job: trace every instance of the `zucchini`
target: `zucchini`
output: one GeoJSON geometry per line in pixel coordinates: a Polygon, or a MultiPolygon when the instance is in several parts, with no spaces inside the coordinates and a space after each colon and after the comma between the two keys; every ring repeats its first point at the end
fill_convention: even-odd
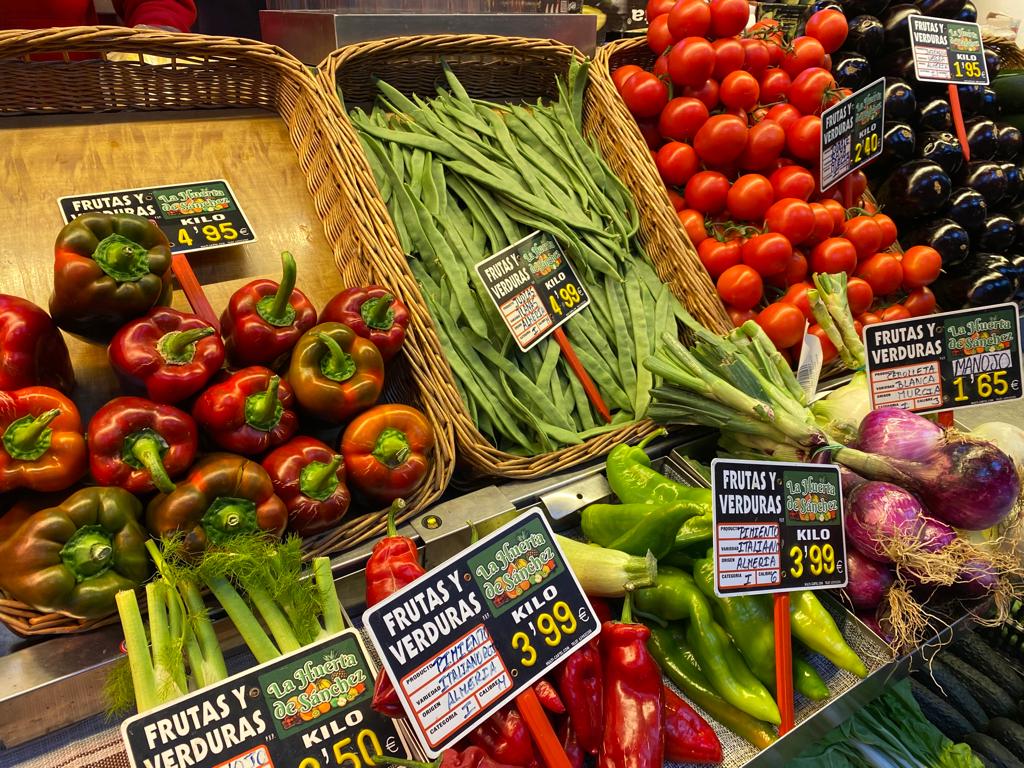
{"type": "Polygon", "coordinates": [[[997,102],[1005,114],[1024,112],[1024,72],[1001,73],[992,81],[991,86],[997,95],[997,102]]]}
{"type": "Polygon", "coordinates": [[[973,666],[983,674],[994,680],[998,680],[1001,687],[1013,698],[1018,700],[1024,698],[1024,678],[1013,669],[1010,662],[1000,653],[993,648],[979,635],[969,630],[958,635],[949,648],[958,658],[973,666]]]}
{"type": "Polygon", "coordinates": [[[973,731],[973,725],[946,701],[916,680],[911,679],[911,688],[913,696],[925,717],[941,732],[948,738],[957,743],[961,742],[964,736],[973,731]]]}
{"type": "Polygon", "coordinates": [[[992,737],[982,733],[973,733],[965,735],[963,741],[969,745],[974,752],[985,758],[997,768],[1024,768],[1024,764],[1019,760],[1008,750],[992,737]]]}
{"type": "Polygon", "coordinates": [[[942,654],[943,661],[964,684],[975,698],[989,718],[1010,716],[1014,709],[1015,703],[1012,697],[990,678],[979,671],[969,664],[950,654],[942,654]]]}
{"type": "Polygon", "coordinates": [[[996,739],[1019,759],[1024,761],[1024,726],[1019,722],[1006,718],[993,718],[986,728],[986,733],[996,739]]]}
{"type": "Polygon", "coordinates": [[[935,657],[927,667],[916,669],[911,673],[917,680],[941,698],[945,698],[951,706],[972,724],[972,730],[983,729],[988,720],[985,710],[967,687],[940,658],[935,657]]]}

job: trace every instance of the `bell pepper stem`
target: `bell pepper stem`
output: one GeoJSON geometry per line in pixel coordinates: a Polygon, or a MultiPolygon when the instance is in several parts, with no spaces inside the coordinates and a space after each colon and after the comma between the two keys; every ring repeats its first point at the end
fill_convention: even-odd
{"type": "Polygon", "coordinates": [[[279,376],[275,375],[269,379],[267,390],[249,395],[246,399],[245,406],[245,418],[247,423],[254,428],[263,431],[269,431],[275,427],[280,420],[283,411],[283,407],[278,396],[281,381],[279,376]]]}
{"type": "Polygon", "coordinates": [[[171,331],[160,338],[157,344],[158,351],[167,363],[173,365],[183,365],[193,361],[196,350],[195,345],[198,341],[211,335],[215,332],[211,326],[204,326],[183,331],[171,331]]]}
{"type": "Polygon", "coordinates": [[[326,347],[327,351],[320,361],[320,369],[324,376],[333,381],[339,382],[344,381],[352,377],[356,370],[355,363],[351,355],[344,351],[335,339],[328,334],[321,332],[317,334],[318,340],[326,347]]]}
{"type": "Polygon", "coordinates": [[[44,412],[34,417],[27,415],[11,423],[4,432],[2,440],[5,450],[13,459],[26,461],[34,461],[41,457],[49,449],[52,437],[52,431],[48,425],[62,413],[58,407],[44,412]]]}
{"type": "Polygon", "coordinates": [[[329,557],[316,557],[312,563],[315,583],[319,596],[325,631],[329,635],[337,634],[345,629],[329,557]]]}
{"type": "Polygon", "coordinates": [[[109,569],[112,563],[113,546],[109,533],[99,524],[80,527],[67,541],[61,549],[59,554],[62,564],[73,573],[78,583],[100,575],[109,569]]]}
{"type": "Polygon", "coordinates": [[[411,449],[406,434],[402,431],[393,427],[386,427],[378,436],[372,455],[380,462],[389,468],[394,469],[405,463],[411,454],[411,449]]]}
{"type": "Polygon", "coordinates": [[[640,441],[635,447],[640,450],[645,450],[649,444],[655,440],[668,434],[667,428],[662,427],[640,441]]]}
{"type": "Polygon", "coordinates": [[[312,462],[308,464],[301,470],[299,482],[301,492],[306,496],[320,501],[324,501],[333,494],[339,485],[337,473],[343,461],[342,456],[335,454],[329,463],[319,462],[312,462]]]}
{"type": "Polygon", "coordinates": [[[170,479],[162,460],[162,445],[153,437],[147,435],[133,441],[130,448],[131,454],[148,472],[154,486],[163,493],[170,493],[176,488],[175,483],[170,479]]]}
{"type": "Polygon", "coordinates": [[[237,535],[258,532],[258,525],[256,517],[256,506],[254,502],[248,499],[233,497],[216,497],[207,509],[201,521],[209,539],[215,544],[219,544],[237,535]]]}
{"type": "Polygon", "coordinates": [[[386,294],[382,296],[368,299],[360,306],[360,314],[368,327],[379,330],[389,330],[394,323],[394,313],[391,308],[395,300],[394,295],[386,294]]]}
{"type": "Polygon", "coordinates": [[[295,311],[290,302],[291,295],[295,287],[297,272],[296,263],[291,253],[286,251],[281,255],[282,267],[282,278],[274,295],[263,297],[257,304],[257,312],[262,319],[272,325],[280,327],[291,325],[295,318],[295,311]]]}
{"type": "Polygon", "coordinates": [[[110,234],[99,242],[92,255],[93,260],[98,264],[105,274],[119,282],[134,282],[150,272],[147,255],[147,248],[119,234],[110,234]]]}

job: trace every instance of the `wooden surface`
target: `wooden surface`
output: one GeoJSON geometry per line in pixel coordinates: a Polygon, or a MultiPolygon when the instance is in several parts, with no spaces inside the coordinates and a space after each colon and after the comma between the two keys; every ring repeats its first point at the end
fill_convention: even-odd
{"type": "MultiPolygon", "coordinates": [[[[257,237],[257,243],[196,252],[188,257],[216,312],[220,313],[232,291],[255,277],[279,278],[281,250],[291,250],[298,264],[298,286],[319,310],[343,286],[283,121],[265,113],[170,113],[159,115],[105,115],[0,119],[0,177],[5,204],[6,225],[0,239],[0,292],[22,296],[46,308],[52,285],[53,242],[63,224],[57,202],[60,196],[223,178],[231,185],[257,237]]],[[[65,334],[75,367],[79,387],[74,396],[86,419],[116,392],[116,381],[107,363],[105,346],[88,344],[65,334]]],[[[176,289],[173,306],[189,312],[183,293],[176,289]]]]}

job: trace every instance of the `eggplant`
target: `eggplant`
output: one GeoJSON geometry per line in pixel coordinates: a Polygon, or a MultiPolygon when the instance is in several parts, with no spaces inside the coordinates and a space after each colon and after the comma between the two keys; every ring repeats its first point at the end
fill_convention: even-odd
{"type": "Polygon", "coordinates": [[[966,230],[968,234],[978,235],[988,215],[988,207],[983,195],[976,190],[966,187],[957,187],[951,193],[942,214],[947,218],[953,221],[966,230]]]}
{"type": "Polygon", "coordinates": [[[1015,240],[1014,244],[1017,249],[1024,250],[1024,204],[1019,204],[1011,209],[1009,213],[1015,224],[1015,240]]]}
{"type": "Polygon", "coordinates": [[[947,18],[955,18],[958,13],[962,10],[966,0],[920,0],[916,4],[924,15],[929,16],[947,18]]]}
{"type": "Polygon", "coordinates": [[[953,123],[951,110],[948,101],[940,98],[933,98],[926,101],[919,101],[917,111],[917,125],[921,130],[932,131],[953,131],[953,123]]]}
{"type": "Polygon", "coordinates": [[[1012,160],[1016,159],[1022,148],[1022,134],[1020,129],[1012,124],[1004,123],[996,123],[996,137],[997,145],[995,158],[1003,160],[1012,160]]]}
{"type": "Polygon", "coordinates": [[[999,164],[1003,171],[1007,181],[1007,188],[1003,198],[1000,202],[1001,205],[1008,205],[1016,202],[1024,191],[1024,176],[1021,171],[1021,166],[1014,162],[1003,162],[999,164]]]}
{"type": "Polygon", "coordinates": [[[886,77],[884,95],[884,116],[886,123],[908,123],[916,119],[917,103],[914,90],[903,80],[895,77],[886,77]]]}
{"type": "Polygon", "coordinates": [[[880,162],[901,163],[914,157],[915,153],[916,135],[912,128],[904,123],[886,124],[883,136],[883,149],[880,162]]]}
{"type": "Polygon", "coordinates": [[[923,132],[918,134],[915,153],[916,157],[930,160],[938,164],[951,176],[957,172],[963,163],[963,155],[960,143],[956,136],[949,132],[923,132]]]}
{"type": "MultiPolygon", "coordinates": [[[[1001,65],[1001,61],[997,52],[989,48],[984,48],[984,53],[987,72],[990,82],[997,76],[1001,65]]],[[[974,22],[976,19],[972,19],[974,22]]]]}
{"type": "Polygon", "coordinates": [[[878,63],[878,70],[888,77],[897,78],[907,83],[912,87],[916,88],[920,83],[916,78],[912,52],[910,48],[902,48],[892,51],[888,45],[884,46],[891,52],[885,54],[878,63]]]}
{"type": "Polygon", "coordinates": [[[966,0],[966,1],[958,14],[952,18],[959,21],[974,23],[977,21],[978,12],[975,3],[970,0],[966,0]]]}
{"type": "Polygon", "coordinates": [[[957,87],[962,113],[965,117],[973,117],[978,115],[983,101],[985,86],[977,85],[959,85],[957,87]]]}
{"type": "Polygon", "coordinates": [[[1012,266],[1009,260],[999,254],[977,253],[970,268],[962,274],[944,274],[930,286],[935,294],[938,303],[944,309],[949,310],[965,306],[982,306],[1007,302],[1011,300],[1016,291],[1016,280],[1004,272],[1012,266]]]}
{"type": "Polygon", "coordinates": [[[882,50],[884,42],[884,29],[882,23],[876,16],[866,15],[861,15],[848,20],[848,36],[840,49],[855,52],[871,58],[876,55],[882,50]]]}
{"type": "Polygon", "coordinates": [[[1014,221],[1004,214],[996,214],[986,219],[980,235],[977,240],[977,249],[984,252],[1005,253],[1012,245],[1015,238],[1016,230],[1014,221]]]}
{"type": "Polygon", "coordinates": [[[927,245],[937,250],[942,258],[943,269],[957,269],[969,258],[971,251],[971,239],[967,232],[961,225],[949,218],[938,218],[914,230],[909,230],[900,237],[900,243],[905,249],[915,245],[927,245]]]}
{"type": "Polygon", "coordinates": [[[884,31],[884,44],[887,50],[891,50],[908,47],[910,43],[909,32],[909,17],[913,15],[922,15],[921,11],[917,6],[907,3],[902,3],[889,6],[880,17],[884,31]]]}
{"type": "Polygon", "coordinates": [[[991,207],[1000,201],[1005,195],[1007,187],[1007,180],[1003,171],[999,164],[983,160],[977,161],[973,160],[963,166],[957,176],[957,185],[970,187],[981,193],[985,198],[987,205],[991,207]]]}
{"type": "Polygon", "coordinates": [[[868,84],[872,78],[871,66],[867,58],[862,54],[851,51],[837,51],[832,54],[832,74],[838,86],[847,88],[856,91],[868,84]]]}
{"type": "Polygon", "coordinates": [[[842,0],[842,4],[847,18],[852,18],[859,15],[863,15],[880,16],[890,4],[891,0],[842,0]]]}
{"type": "Polygon", "coordinates": [[[978,110],[978,115],[994,119],[999,116],[1001,111],[998,102],[997,92],[992,88],[987,85],[983,91],[982,101],[978,110]]]}
{"type": "Polygon", "coordinates": [[[987,118],[973,118],[965,122],[968,144],[972,160],[988,160],[995,157],[997,148],[996,126],[994,122],[987,118]]]}
{"type": "Polygon", "coordinates": [[[904,164],[895,170],[884,183],[879,191],[879,198],[890,216],[904,218],[918,217],[941,209],[947,202],[952,186],[949,175],[937,164],[923,159],[915,159],[904,164]]]}

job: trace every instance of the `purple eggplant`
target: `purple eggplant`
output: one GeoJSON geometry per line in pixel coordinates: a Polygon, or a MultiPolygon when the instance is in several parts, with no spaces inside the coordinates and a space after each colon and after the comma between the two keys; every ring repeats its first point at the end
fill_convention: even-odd
{"type": "Polygon", "coordinates": [[[1019,199],[1024,189],[1024,175],[1022,177],[1021,166],[1014,162],[1003,162],[999,164],[1003,171],[1007,181],[1007,187],[1003,198],[1000,203],[1004,206],[1012,204],[1019,199]]]}
{"type": "Polygon", "coordinates": [[[966,0],[966,1],[958,14],[953,19],[960,21],[974,23],[977,21],[978,12],[975,3],[970,0],[966,0]]]}
{"type": "Polygon", "coordinates": [[[1000,108],[998,104],[998,98],[995,90],[990,87],[986,86],[983,92],[982,102],[977,113],[981,116],[987,117],[991,119],[997,119],[1000,114],[1000,108]]]}
{"type": "Polygon", "coordinates": [[[995,253],[1004,253],[1012,246],[1015,236],[1015,224],[1007,215],[997,214],[987,218],[975,245],[979,251],[995,253]]]}
{"type": "Polygon", "coordinates": [[[999,164],[989,161],[981,160],[977,161],[973,160],[963,166],[957,175],[956,180],[958,185],[970,187],[981,193],[990,207],[995,205],[1005,196],[1007,185],[1005,174],[999,164]]]}
{"type": "Polygon", "coordinates": [[[950,177],[938,164],[925,160],[915,159],[904,164],[892,173],[879,190],[879,198],[889,215],[904,218],[919,216],[937,211],[946,204],[952,187],[950,177]]]}
{"type": "Polygon", "coordinates": [[[973,118],[965,122],[968,144],[972,160],[988,160],[995,157],[997,147],[996,124],[988,118],[973,118]]]}
{"type": "Polygon", "coordinates": [[[947,18],[955,18],[958,13],[962,10],[965,0],[920,0],[917,4],[923,14],[929,16],[947,18]]]}
{"type": "Polygon", "coordinates": [[[955,135],[949,132],[923,132],[918,134],[915,153],[916,157],[926,159],[938,164],[951,176],[959,170],[963,163],[963,154],[959,141],[955,135]]]}
{"type": "Polygon", "coordinates": [[[868,84],[872,79],[872,71],[866,55],[852,51],[836,51],[832,56],[832,74],[838,86],[856,91],[868,84]]]}
{"type": "Polygon", "coordinates": [[[1012,160],[1016,159],[1022,148],[1022,134],[1020,129],[1012,124],[1004,123],[996,123],[996,137],[997,147],[995,157],[1001,160],[1012,160]]]}
{"type": "Polygon", "coordinates": [[[953,128],[952,113],[947,99],[941,98],[933,98],[926,100],[918,100],[917,123],[920,130],[931,131],[942,131],[951,132],[953,128]]]}
{"type": "Polygon", "coordinates": [[[914,157],[916,144],[916,134],[910,126],[904,123],[894,123],[886,125],[883,136],[883,151],[879,162],[897,164],[901,163],[914,157]]]}
{"type": "Polygon", "coordinates": [[[1024,250],[1024,204],[1019,204],[1011,209],[1009,213],[1015,224],[1015,239],[1014,244],[1016,249],[1020,250],[1024,250]]]}
{"type": "Polygon", "coordinates": [[[985,86],[977,85],[959,85],[957,89],[961,107],[962,113],[965,117],[973,117],[979,115],[982,104],[983,103],[985,86]]]}
{"type": "Polygon", "coordinates": [[[886,123],[909,123],[916,119],[917,109],[917,101],[913,89],[903,80],[893,77],[885,77],[884,104],[884,116],[886,123]]]}
{"type": "Polygon", "coordinates": [[[913,15],[922,15],[922,11],[917,6],[909,4],[890,5],[880,17],[884,30],[884,42],[886,50],[893,50],[905,48],[910,45],[909,30],[909,17],[913,15]]]}
{"type": "Polygon", "coordinates": [[[842,5],[847,18],[852,18],[859,15],[869,15],[878,17],[883,13],[890,4],[891,0],[842,0],[842,5]]]}
{"type": "Polygon", "coordinates": [[[850,19],[848,23],[848,35],[842,47],[843,50],[852,51],[871,58],[876,55],[882,50],[884,43],[884,28],[881,22],[876,16],[866,15],[861,15],[850,19]]]}
{"type": "MultiPolygon", "coordinates": [[[[999,71],[1001,63],[998,53],[989,48],[985,48],[984,53],[986,64],[987,73],[989,77],[990,81],[996,77],[999,71]]],[[[970,20],[976,22],[976,18],[970,20]]],[[[968,0],[971,5],[973,4],[968,0]]],[[[977,13],[975,8],[975,14],[977,13]]]]}
{"type": "Polygon", "coordinates": [[[966,187],[957,187],[951,193],[943,215],[950,219],[969,233],[979,234],[984,221],[988,216],[988,207],[983,195],[976,190],[966,187]]]}
{"type": "Polygon", "coordinates": [[[942,268],[948,270],[957,268],[967,260],[971,251],[971,239],[967,231],[953,220],[946,218],[932,220],[920,228],[907,231],[906,235],[901,235],[900,241],[905,249],[915,245],[927,245],[938,251],[942,258],[942,268]]]}

